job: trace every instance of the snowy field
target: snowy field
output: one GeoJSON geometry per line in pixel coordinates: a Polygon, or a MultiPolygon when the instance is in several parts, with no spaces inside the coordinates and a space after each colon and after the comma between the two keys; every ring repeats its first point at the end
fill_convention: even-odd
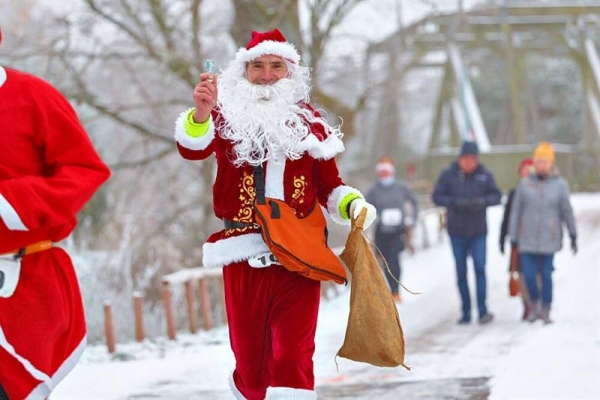
{"type": "MultiPolygon", "coordinates": [[[[600,399],[600,193],[572,195],[579,230],[579,253],[573,256],[565,239],[565,247],[555,258],[553,324],[545,326],[538,322],[532,324],[520,321],[522,307],[520,299],[508,296],[508,256],[498,253],[498,235],[503,206],[492,207],[488,212],[488,308],[496,317],[492,324],[458,326],[459,306],[452,253],[447,239],[413,255],[403,255],[403,284],[420,295],[404,294],[404,301],[398,308],[406,339],[406,364],[412,368],[410,372],[402,368],[381,368],[334,357],[343,341],[348,311],[349,295],[345,289],[339,297],[322,302],[316,342],[315,367],[318,398],[372,399],[600,399]]],[[[226,328],[193,335],[180,333],[177,341],[157,340],[128,344],[118,344],[117,357],[109,356],[105,346],[90,346],[75,369],[56,389],[50,399],[232,399],[228,386],[228,377],[235,364],[229,346],[226,328]]],[[[474,285],[471,279],[471,294],[474,295],[474,285]]]]}

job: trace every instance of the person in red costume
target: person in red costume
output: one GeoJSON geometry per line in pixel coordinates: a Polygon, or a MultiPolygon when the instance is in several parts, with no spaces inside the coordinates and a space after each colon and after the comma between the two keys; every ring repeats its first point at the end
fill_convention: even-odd
{"type": "Polygon", "coordinates": [[[53,389],[76,364],[86,344],[86,328],[81,294],[73,265],[69,255],[55,243],[69,236],[76,224],[76,215],[103,182],[109,178],[110,171],[100,159],[69,102],[51,85],[35,76],[0,66],[0,360],[0,399],[47,398],[53,389]]]}
{"type": "Polygon", "coordinates": [[[220,74],[203,73],[194,91],[195,108],[184,111],[176,121],[175,137],[180,154],[188,160],[202,160],[214,154],[218,165],[213,191],[214,214],[224,222],[224,228],[209,237],[203,247],[203,265],[208,268],[222,267],[231,346],[236,360],[236,366],[230,378],[232,390],[237,399],[315,399],[313,363],[314,341],[320,297],[320,282],[290,271],[278,264],[263,240],[255,223],[253,207],[255,195],[254,166],[263,166],[266,196],[285,201],[300,218],[306,216],[317,201],[337,223],[349,224],[351,215],[358,215],[363,209],[367,210],[367,226],[376,218],[375,208],[366,202],[359,191],[344,184],[339,174],[334,157],[344,150],[339,127],[330,125],[309,103],[309,69],[301,64],[300,55],[278,30],[261,33],[254,32],[248,44],[237,51],[234,58],[220,74]]]}

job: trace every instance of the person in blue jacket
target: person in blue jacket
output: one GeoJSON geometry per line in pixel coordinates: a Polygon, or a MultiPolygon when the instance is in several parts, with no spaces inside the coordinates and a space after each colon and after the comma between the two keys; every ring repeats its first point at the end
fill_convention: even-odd
{"type": "Polygon", "coordinates": [[[467,278],[467,257],[470,253],[474,266],[476,281],[476,293],[479,321],[480,325],[488,323],[493,320],[493,315],[487,310],[486,299],[486,276],[485,272],[487,227],[486,214],[486,207],[500,204],[501,192],[497,187],[492,173],[479,163],[477,143],[469,141],[465,141],[462,146],[458,159],[442,172],[434,188],[433,197],[434,204],[447,208],[447,229],[450,239],[455,260],[457,276],[457,282],[462,304],[462,314],[458,324],[469,324],[471,320],[471,303],[467,278]]]}

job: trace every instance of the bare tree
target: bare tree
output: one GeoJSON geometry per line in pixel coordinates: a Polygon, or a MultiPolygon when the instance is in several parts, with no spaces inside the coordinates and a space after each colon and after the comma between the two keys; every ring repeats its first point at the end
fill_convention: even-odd
{"type": "Polygon", "coordinates": [[[343,131],[347,139],[355,135],[354,117],[363,108],[368,95],[368,87],[352,86],[355,99],[351,104],[347,102],[348,96],[340,95],[336,89],[342,86],[347,87],[347,77],[361,75],[365,68],[358,61],[333,55],[326,56],[328,47],[335,39],[335,32],[344,20],[363,0],[342,0],[338,1],[318,0],[299,1],[295,0],[233,0],[236,11],[235,21],[231,33],[238,44],[246,43],[252,30],[267,30],[278,28],[283,32],[287,39],[296,45],[313,72],[313,98],[326,110],[344,121],[343,131]],[[300,11],[302,7],[307,17],[307,21],[300,21],[299,17],[300,11]]]}

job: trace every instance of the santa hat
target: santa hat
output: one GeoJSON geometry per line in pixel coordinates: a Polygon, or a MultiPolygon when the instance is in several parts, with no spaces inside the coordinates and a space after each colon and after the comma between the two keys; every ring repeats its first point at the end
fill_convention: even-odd
{"type": "Polygon", "coordinates": [[[553,147],[550,142],[541,142],[535,150],[533,155],[533,159],[539,159],[543,158],[546,159],[552,163],[554,163],[555,159],[555,155],[553,147]]]}
{"type": "Polygon", "coordinates": [[[521,170],[526,167],[531,167],[533,164],[533,159],[529,157],[524,159],[520,162],[518,169],[518,171],[522,171],[521,170]]]}
{"type": "Polygon", "coordinates": [[[239,49],[236,54],[235,58],[236,62],[244,64],[264,55],[273,55],[281,57],[290,61],[296,64],[300,61],[300,56],[295,47],[291,43],[290,44],[279,30],[275,29],[267,32],[259,32],[253,31],[251,39],[246,46],[239,49]]]}
{"type": "Polygon", "coordinates": [[[377,164],[376,165],[376,172],[378,173],[386,171],[388,172],[395,173],[395,168],[392,160],[388,157],[381,157],[377,164]]]}

